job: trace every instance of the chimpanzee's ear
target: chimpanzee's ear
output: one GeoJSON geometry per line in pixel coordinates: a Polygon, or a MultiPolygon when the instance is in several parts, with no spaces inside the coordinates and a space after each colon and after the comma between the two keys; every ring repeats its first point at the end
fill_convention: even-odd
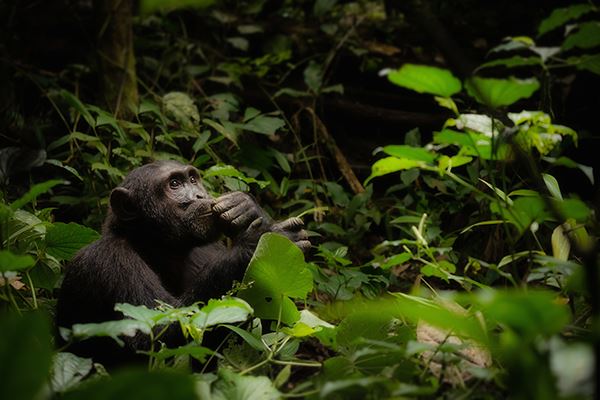
{"type": "Polygon", "coordinates": [[[111,192],[110,197],[110,204],[112,211],[117,217],[120,221],[130,221],[136,218],[137,215],[136,210],[133,204],[133,201],[131,193],[128,189],[121,187],[117,187],[111,192]]]}

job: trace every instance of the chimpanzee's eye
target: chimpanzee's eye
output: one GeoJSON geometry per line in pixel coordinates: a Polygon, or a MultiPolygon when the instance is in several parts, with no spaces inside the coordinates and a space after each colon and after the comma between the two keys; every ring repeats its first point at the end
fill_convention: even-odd
{"type": "Polygon", "coordinates": [[[173,189],[177,189],[181,184],[181,182],[177,179],[171,179],[169,183],[170,188],[173,189]]]}
{"type": "Polygon", "coordinates": [[[195,184],[197,183],[197,181],[196,177],[192,176],[190,178],[190,183],[195,184]]]}

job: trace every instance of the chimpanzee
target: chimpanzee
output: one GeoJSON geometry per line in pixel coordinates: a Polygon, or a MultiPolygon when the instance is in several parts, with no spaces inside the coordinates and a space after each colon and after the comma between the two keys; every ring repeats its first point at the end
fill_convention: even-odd
{"type": "MultiPolygon", "coordinates": [[[[277,232],[290,238],[301,250],[306,251],[310,246],[301,220],[295,217],[276,223],[259,207],[251,196],[241,192],[232,192],[214,199],[203,186],[196,168],[173,161],[159,161],[134,169],[110,195],[110,206],[100,239],[79,251],[67,268],[57,304],[57,326],[70,328],[75,323],[98,322],[123,318],[114,308],[116,302],[156,307],[156,299],[176,307],[221,296],[230,289],[234,280],[240,281],[261,235],[266,232],[277,232]],[[232,244],[228,247],[222,241],[222,234],[230,236],[232,244]]],[[[149,349],[149,337],[140,333],[132,338],[125,338],[126,348],[119,348],[110,338],[97,338],[73,344],[68,350],[110,366],[139,359],[135,351],[149,349]]],[[[179,327],[173,326],[160,338],[172,347],[183,343],[179,327]]]]}

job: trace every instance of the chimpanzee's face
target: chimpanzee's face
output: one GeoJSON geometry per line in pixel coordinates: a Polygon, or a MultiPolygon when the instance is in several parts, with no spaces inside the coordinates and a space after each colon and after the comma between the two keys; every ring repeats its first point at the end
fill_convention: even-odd
{"type": "Polygon", "coordinates": [[[196,168],[173,161],[160,161],[137,168],[130,173],[119,187],[115,188],[111,194],[111,209],[116,218],[116,224],[126,232],[132,232],[156,239],[176,243],[205,243],[216,239],[218,235],[217,220],[213,211],[214,200],[203,186],[196,168]]]}
{"type": "Polygon", "coordinates": [[[189,235],[202,241],[206,241],[213,238],[217,235],[216,222],[212,208],[214,204],[214,199],[207,191],[202,184],[197,169],[191,166],[182,165],[177,163],[166,163],[157,172],[157,180],[160,184],[156,189],[156,195],[160,199],[158,205],[171,210],[170,214],[171,220],[164,223],[173,224],[178,224],[180,229],[175,229],[183,235],[189,235]]]}

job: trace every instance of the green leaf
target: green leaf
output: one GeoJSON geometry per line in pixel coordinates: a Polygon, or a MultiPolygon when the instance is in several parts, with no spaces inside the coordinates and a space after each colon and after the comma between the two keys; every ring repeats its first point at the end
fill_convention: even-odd
{"type": "Polygon", "coordinates": [[[92,337],[112,337],[120,346],[124,346],[124,341],[118,337],[122,335],[132,337],[139,331],[146,334],[150,334],[150,328],[146,322],[128,319],[111,321],[99,323],[75,324],[72,328],[74,337],[78,339],[86,339],[92,337]]]}
{"type": "Polygon", "coordinates": [[[586,221],[590,217],[591,213],[590,209],[587,207],[585,203],[578,199],[566,199],[562,201],[557,200],[553,201],[555,207],[560,214],[561,218],[566,219],[572,218],[577,221],[586,221]]]}
{"type": "Polygon", "coordinates": [[[562,45],[562,49],[566,51],[576,47],[586,49],[600,45],[600,23],[595,21],[580,24],[578,29],[573,33],[569,34],[562,45]]]}
{"type": "Polygon", "coordinates": [[[323,73],[322,69],[322,65],[318,63],[313,60],[311,60],[309,64],[304,71],[304,80],[308,88],[313,92],[318,93],[322,85],[323,73]]]}
{"type": "Polygon", "coordinates": [[[231,325],[223,324],[225,325],[221,325],[226,328],[231,330],[237,334],[252,347],[256,350],[261,351],[269,351],[269,349],[263,341],[256,337],[251,333],[238,327],[231,325]]]}
{"type": "Polygon", "coordinates": [[[242,281],[246,284],[253,282],[251,288],[240,291],[239,295],[254,307],[256,316],[261,318],[277,320],[281,317],[281,321],[290,325],[299,319],[300,315],[295,305],[290,299],[304,299],[313,287],[312,275],[305,261],[302,252],[286,237],[272,233],[266,233],[261,238],[242,281]]]}
{"type": "Polygon", "coordinates": [[[391,71],[388,75],[388,79],[393,83],[399,86],[416,91],[420,93],[426,93],[444,97],[449,97],[459,92],[462,88],[460,80],[458,79],[448,70],[430,66],[410,64],[405,64],[399,70],[391,71]]]}
{"type": "Polygon", "coordinates": [[[273,383],[266,376],[254,376],[240,375],[226,368],[220,368],[218,372],[220,378],[214,385],[214,391],[212,395],[212,400],[276,400],[281,399],[281,393],[275,388],[273,383]]]}
{"type": "Polygon", "coordinates": [[[404,264],[404,263],[412,258],[412,254],[405,252],[403,253],[397,254],[386,259],[384,263],[380,265],[380,269],[386,270],[392,267],[404,264]]]}
{"type": "Polygon", "coordinates": [[[33,201],[39,196],[47,192],[52,188],[57,185],[66,183],[65,181],[59,180],[52,180],[44,182],[32,186],[30,190],[23,196],[19,199],[13,202],[10,206],[14,211],[33,201]]]}
{"type": "Polygon", "coordinates": [[[61,97],[72,107],[81,114],[90,127],[95,127],[95,120],[91,114],[86,106],[76,97],[71,93],[63,89],[59,92],[61,97]]]}
{"type": "Polygon", "coordinates": [[[282,118],[271,117],[263,115],[258,116],[241,126],[244,129],[250,131],[267,135],[273,135],[276,131],[285,126],[285,122],[282,118]]]}
{"type": "Polygon", "coordinates": [[[187,345],[172,349],[168,348],[163,348],[157,352],[149,352],[148,354],[154,357],[159,360],[163,360],[171,357],[188,355],[192,357],[202,363],[206,361],[206,358],[214,353],[211,349],[204,347],[198,345],[194,343],[189,343],[187,345]]]}
{"type": "Polygon", "coordinates": [[[558,200],[563,200],[563,199],[559,185],[557,180],[552,175],[543,173],[542,176],[545,184],[548,190],[552,196],[553,197],[558,200]]]}
{"type": "Polygon", "coordinates": [[[83,399],[90,400],[122,399],[133,400],[163,399],[176,400],[188,400],[197,398],[194,378],[189,374],[177,373],[173,371],[149,371],[141,369],[132,369],[121,371],[111,375],[110,379],[102,379],[94,380],[85,385],[82,385],[80,389],[68,392],[60,399],[67,400],[79,400],[83,399]]]}
{"type": "Polygon", "coordinates": [[[17,255],[13,253],[9,250],[0,250],[0,272],[14,271],[18,271],[26,269],[31,267],[35,264],[35,260],[29,255],[17,255]]]}
{"type": "Polygon", "coordinates": [[[555,302],[556,295],[550,292],[531,290],[526,291],[508,290],[501,291],[497,290],[483,291],[474,296],[486,317],[513,330],[522,336],[522,341],[530,340],[539,335],[550,335],[560,332],[569,320],[569,313],[566,307],[555,302]]]}
{"type": "Polygon", "coordinates": [[[420,147],[414,147],[406,145],[389,145],[382,148],[386,154],[399,158],[404,158],[412,160],[423,161],[429,163],[433,163],[437,155],[432,153],[425,149],[420,147]]]}
{"type": "Polygon", "coordinates": [[[141,0],[139,5],[140,13],[143,14],[157,13],[155,12],[166,13],[183,8],[193,8],[202,9],[211,6],[216,0],[170,0],[166,1],[162,0],[141,0]]]}
{"type": "Polygon", "coordinates": [[[586,70],[591,72],[597,75],[600,75],[600,54],[593,54],[591,55],[583,55],[579,57],[570,57],[567,59],[567,63],[574,66],[580,70],[586,70]]]}
{"type": "Polygon", "coordinates": [[[578,4],[563,8],[555,9],[550,16],[543,20],[538,27],[538,37],[565,24],[569,21],[580,17],[585,14],[595,10],[595,7],[589,4],[578,4]]]}
{"type": "Polygon", "coordinates": [[[95,230],[75,223],[56,223],[47,229],[45,238],[46,250],[49,254],[59,259],[66,260],[70,260],[76,252],[85,246],[98,239],[100,236],[95,230]]]}
{"type": "Polygon", "coordinates": [[[42,386],[46,382],[51,363],[52,348],[50,338],[50,328],[45,316],[40,313],[26,313],[18,315],[3,311],[0,315],[0,387],[2,391],[1,398],[9,400],[26,400],[46,398],[47,394],[42,392],[42,386]]]}
{"type": "Polygon", "coordinates": [[[518,79],[514,77],[507,79],[484,78],[478,77],[472,77],[467,80],[465,84],[468,94],[474,98],[479,102],[494,108],[510,105],[521,99],[530,97],[533,93],[537,91],[540,85],[536,78],[524,79],[518,79]]]}
{"type": "Polygon", "coordinates": [[[565,233],[562,225],[558,225],[553,231],[551,238],[552,251],[553,257],[563,261],[567,261],[569,256],[570,250],[570,242],[565,233]]]}
{"type": "Polygon", "coordinates": [[[385,175],[403,170],[414,168],[422,168],[428,166],[425,162],[416,160],[396,158],[397,157],[386,157],[374,163],[371,168],[371,174],[364,183],[367,184],[371,180],[376,177],[385,175]]]}
{"type": "Polygon", "coordinates": [[[78,383],[89,374],[92,369],[92,359],[79,357],[71,353],[65,352],[59,352],[54,356],[50,379],[50,386],[53,392],[62,393],[77,386],[78,383]]]}
{"type": "Polygon", "coordinates": [[[228,297],[228,298],[218,299],[220,300],[214,299],[209,300],[208,304],[202,308],[199,312],[192,320],[193,324],[202,329],[219,324],[242,322],[248,319],[248,318],[254,311],[250,305],[243,300],[238,298],[228,297]]]}
{"type": "Polygon", "coordinates": [[[124,316],[140,322],[144,322],[150,328],[157,324],[159,321],[167,316],[167,313],[159,310],[150,309],[143,305],[138,306],[126,303],[117,303],[114,308],[116,312],[117,311],[123,313],[124,316]]]}
{"type": "Polygon", "coordinates": [[[538,65],[542,64],[540,57],[530,57],[516,56],[512,56],[512,57],[493,60],[480,65],[477,69],[480,70],[485,68],[489,68],[493,67],[502,66],[509,68],[522,67],[527,66],[538,65]]]}

